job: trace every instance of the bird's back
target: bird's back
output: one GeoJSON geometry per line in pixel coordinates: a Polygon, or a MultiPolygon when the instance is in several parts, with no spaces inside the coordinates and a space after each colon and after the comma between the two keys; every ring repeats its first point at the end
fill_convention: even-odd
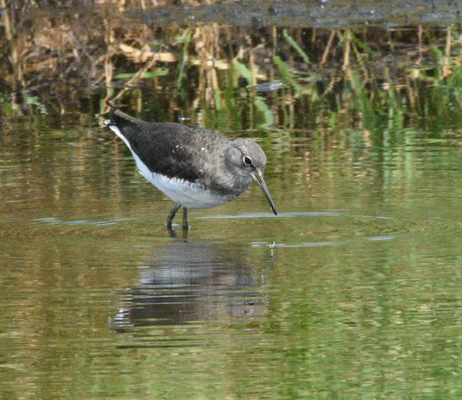
{"type": "Polygon", "coordinates": [[[190,182],[196,182],[202,179],[207,172],[207,166],[216,163],[222,154],[210,151],[214,147],[222,147],[224,151],[229,146],[230,140],[220,133],[199,127],[185,125],[174,123],[162,123],[146,122],[132,117],[118,110],[113,110],[111,116],[130,148],[148,168],[151,173],[157,173],[172,178],[183,179],[190,182]]]}

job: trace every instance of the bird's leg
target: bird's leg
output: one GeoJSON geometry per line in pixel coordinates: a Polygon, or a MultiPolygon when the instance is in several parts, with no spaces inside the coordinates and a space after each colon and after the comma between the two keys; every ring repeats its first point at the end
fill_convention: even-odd
{"type": "Polygon", "coordinates": [[[180,209],[181,205],[180,204],[176,204],[170,211],[167,220],[167,228],[170,230],[172,230],[172,222],[175,216],[176,212],[180,209]]]}
{"type": "Polygon", "coordinates": [[[183,207],[183,222],[182,226],[183,232],[187,232],[189,227],[188,225],[187,216],[187,208],[185,207],[183,207]]]}

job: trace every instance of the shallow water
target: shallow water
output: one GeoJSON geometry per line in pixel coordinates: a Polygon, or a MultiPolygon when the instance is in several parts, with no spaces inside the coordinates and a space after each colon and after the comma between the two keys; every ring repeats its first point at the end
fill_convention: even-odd
{"type": "Polygon", "coordinates": [[[86,138],[22,140],[23,132],[2,142],[1,283],[2,398],[209,398],[458,398],[460,394],[460,333],[462,230],[459,222],[462,181],[459,146],[426,144],[424,140],[408,145],[397,144],[386,149],[364,147],[359,158],[349,149],[318,150],[307,142],[302,146],[312,154],[309,162],[293,153],[278,170],[271,157],[267,181],[281,214],[273,217],[258,187],[254,187],[239,200],[216,209],[191,212],[189,240],[171,239],[165,227],[165,217],[172,204],[139,176],[121,143],[86,138]],[[290,163],[298,165],[301,170],[316,169],[316,176],[306,182],[291,179],[290,163]]]}

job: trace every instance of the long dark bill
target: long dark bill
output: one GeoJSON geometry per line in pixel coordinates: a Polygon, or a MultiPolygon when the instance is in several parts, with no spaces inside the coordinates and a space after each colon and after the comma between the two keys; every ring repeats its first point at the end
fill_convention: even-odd
{"type": "Polygon", "coordinates": [[[256,167],[255,171],[252,175],[254,179],[254,181],[255,179],[262,190],[265,196],[269,203],[271,208],[275,215],[277,215],[277,210],[271,196],[267,186],[264,180],[262,172],[258,169],[256,167]]]}

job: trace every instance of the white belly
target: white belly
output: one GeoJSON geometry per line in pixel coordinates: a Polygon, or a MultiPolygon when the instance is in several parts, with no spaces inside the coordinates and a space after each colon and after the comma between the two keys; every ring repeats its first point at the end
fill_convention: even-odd
{"type": "Polygon", "coordinates": [[[199,209],[211,208],[217,206],[227,203],[234,199],[217,195],[198,185],[176,178],[172,178],[156,173],[152,173],[136,154],[132,149],[128,140],[124,137],[116,126],[110,125],[110,129],[114,131],[126,144],[130,150],[136,162],[139,171],[147,180],[164,193],[177,204],[179,204],[186,208],[199,209]]]}
{"type": "Polygon", "coordinates": [[[198,185],[182,180],[174,178],[169,178],[163,175],[142,171],[139,167],[139,169],[143,176],[155,186],[169,197],[176,203],[181,205],[186,208],[192,208],[196,209],[205,208],[210,208],[227,203],[231,200],[225,197],[216,195],[198,185]]]}

